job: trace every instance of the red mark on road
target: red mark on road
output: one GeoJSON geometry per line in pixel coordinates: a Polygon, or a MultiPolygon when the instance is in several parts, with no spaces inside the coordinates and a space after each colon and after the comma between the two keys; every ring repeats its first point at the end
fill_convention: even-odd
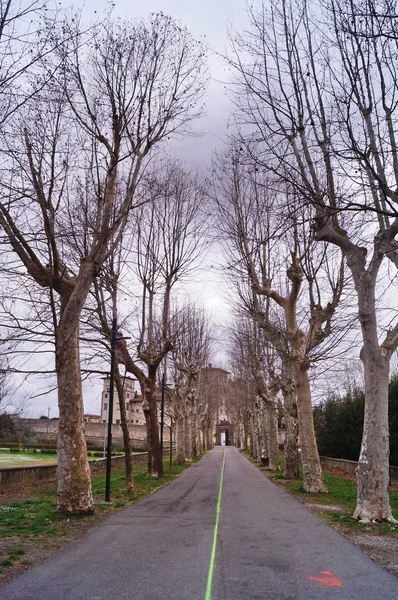
{"type": "Polygon", "coordinates": [[[343,584],[340,578],[333,573],[328,571],[321,571],[318,575],[314,576],[309,576],[308,579],[330,587],[343,587],[343,584]]]}

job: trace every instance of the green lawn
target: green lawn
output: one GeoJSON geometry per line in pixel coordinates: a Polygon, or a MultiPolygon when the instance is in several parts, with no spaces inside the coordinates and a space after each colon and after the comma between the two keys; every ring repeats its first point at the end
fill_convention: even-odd
{"type": "Polygon", "coordinates": [[[38,464],[44,461],[47,463],[57,463],[57,454],[47,454],[44,452],[37,452],[37,453],[26,451],[12,452],[8,449],[0,449],[0,467],[4,467],[21,466],[32,464],[38,464]]]}
{"type": "MultiPolygon", "coordinates": [[[[43,488],[31,490],[30,494],[35,497],[13,502],[0,502],[0,538],[16,535],[28,536],[44,533],[48,534],[59,533],[66,522],[77,521],[83,517],[67,517],[56,514],[56,484],[50,484],[43,488]]],[[[105,488],[105,472],[92,476],[92,488],[97,510],[103,512],[111,512],[138,500],[148,495],[156,489],[175,478],[188,465],[176,465],[174,462],[170,471],[168,461],[165,459],[165,477],[161,479],[156,479],[147,475],[147,465],[145,461],[134,466],[134,480],[136,491],[135,497],[127,493],[125,487],[125,468],[113,469],[111,479],[111,504],[104,504],[105,488]]]]}
{"type": "Polygon", "coordinates": [[[176,465],[174,462],[170,471],[169,466],[169,459],[164,459],[165,477],[161,479],[155,479],[147,475],[147,465],[145,461],[134,466],[134,481],[136,489],[136,496],[127,494],[125,487],[125,473],[124,468],[112,470],[111,487],[111,504],[104,503],[105,489],[105,473],[97,474],[92,477],[92,486],[95,503],[95,514],[89,517],[56,515],[56,488],[54,484],[38,489],[30,490],[27,494],[16,501],[0,502],[0,537],[6,544],[7,549],[0,552],[0,576],[6,576],[6,568],[31,563],[26,560],[26,555],[34,559],[34,548],[58,547],[63,539],[76,535],[81,529],[94,524],[104,516],[143,498],[173,479],[190,465],[176,465]]]}
{"type": "MultiPolygon", "coordinates": [[[[301,479],[295,480],[288,480],[283,477],[282,471],[272,472],[268,468],[264,467],[257,461],[250,459],[265,475],[297,497],[306,502],[310,502],[314,504],[325,505],[325,511],[322,512],[322,516],[329,521],[344,523],[356,529],[365,529],[369,527],[351,518],[356,506],[356,482],[346,479],[330,473],[324,472],[324,478],[328,489],[328,493],[320,494],[310,494],[304,491],[301,479]],[[343,510],[339,512],[328,509],[329,506],[339,507],[343,510]]],[[[390,501],[394,518],[398,520],[398,490],[390,490],[390,501]]],[[[383,524],[373,526],[381,533],[391,533],[393,534],[398,532],[398,526],[390,523],[381,523],[383,524]]]]}
{"type": "MultiPolygon", "coordinates": [[[[21,450],[18,452],[12,452],[8,449],[0,449],[0,467],[26,466],[30,466],[38,464],[42,462],[46,464],[57,464],[57,455],[53,453],[49,454],[45,452],[45,450],[36,452],[25,450],[21,450]]],[[[88,456],[89,460],[94,460],[102,458],[102,453],[100,449],[98,451],[99,456],[95,456],[90,451],[88,456]]],[[[132,452],[132,454],[138,454],[138,452],[132,452]]],[[[123,454],[123,451],[117,454],[123,454]]]]}

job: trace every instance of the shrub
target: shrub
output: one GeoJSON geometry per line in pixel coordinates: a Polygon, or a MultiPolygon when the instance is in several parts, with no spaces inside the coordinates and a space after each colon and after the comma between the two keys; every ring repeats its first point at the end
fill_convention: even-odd
{"type": "MultiPolygon", "coordinates": [[[[317,438],[318,448],[320,455],[357,461],[360,453],[364,416],[364,391],[356,389],[342,397],[330,397],[314,409],[314,422],[317,438]]],[[[398,465],[398,375],[391,379],[389,390],[389,414],[390,436],[390,465],[398,465]]]]}
{"type": "Polygon", "coordinates": [[[18,446],[18,444],[14,439],[13,441],[7,440],[0,440],[0,447],[5,448],[9,448],[18,446]]]}

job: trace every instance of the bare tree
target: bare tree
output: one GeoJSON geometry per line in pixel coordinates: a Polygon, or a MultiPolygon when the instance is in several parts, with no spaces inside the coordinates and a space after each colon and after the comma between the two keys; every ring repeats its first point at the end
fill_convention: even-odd
{"type": "Polygon", "coordinates": [[[287,201],[294,212],[292,217],[286,219],[286,231],[281,230],[280,223],[274,216],[279,196],[269,191],[272,183],[260,173],[246,169],[240,151],[233,150],[219,170],[220,183],[216,189],[215,198],[220,214],[220,227],[225,235],[228,250],[234,251],[233,260],[238,263],[249,280],[253,293],[246,302],[254,317],[269,341],[276,349],[285,365],[285,371],[290,371],[297,396],[298,415],[302,452],[304,490],[314,492],[325,491],[313,426],[309,369],[311,362],[316,360],[315,349],[319,349],[330,336],[332,322],[343,291],[343,265],[337,261],[337,268],[333,269],[331,258],[326,247],[315,249],[308,225],[309,216],[303,211],[294,210],[295,197],[287,193],[287,201]],[[259,303],[258,296],[268,299],[264,306],[259,303]]]}
{"type": "Polygon", "coordinates": [[[52,64],[46,60],[59,45],[59,39],[55,32],[58,26],[59,14],[48,0],[0,0],[0,128],[6,127],[7,120],[35,95],[41,91],[53,76],[60,63],[52,64]],[[40,67],[45,62],[48,70],[43,71],[40,67]]]}
{"type": "Polygon", "coordinates": [[[289,182],[314,209],[313,227],[318,240],[330,242],[341,249],[354,280],[363,345],[361,354],[365,375],[365,417],[362,447],[359,463],[357,504],[354,516],[362,521],[393,520],[388,496],[388,387],[390,358],[398,344],[398,324],[384,322],[376,304],[377,287],[386,258],[396,266],[398,221],[396,214],[398,171],[396,132],[393,124],[397,109],[396,36],[379,35],[395,28],[396,3],[348,0],[343,2],[330,2],[314,7],[312,14],[307,2],[271,1],[250,9],[250,30],[243,36],[235,38],[233,63],[244,91],[241,119],[254,125],[253,136],[262,144],[258,159],[280,179],[289,182]],[[349,219],[344,211],[354,212],[355,219],[349,219]]]}
{"type": "MultiPolygon", "coordinates": [[[[274,352],[266,340],[263,332],[247,312],[234,323],[230,334],[233,345],[233,354],[240,357],[240,361],[246,365],[246,376],[251,394],[250,410],[258,442],[255,449],[251,449],[255,458],[267,457],[269,461],[269,469],[274,470],[279,469],[278,413],[278,405],[277,396],[279,389],[279,378],[276,373],[274,352]]],[[[241,396],[242,402],[247,403],[247,397],[245,393],[241,396]]],[[[242,411],[241,418],[245,421],[246,411],[242,411]]]]}
{"type": "Polygon", "coordinates": [[[249,449],[249,423],[252,410],[253,398],[254,394],[252,378],[252,374],[250,370],[250,362],[247,358],[246,353],[247,347],[243,339],[239,334],[239,321],[238,320],[232,326],[230,330],[230,340],[229,353],[231,364],[231,368],[234,378],[232,387],[230,391],[230,400],[228,409],[236,425],[238,432],[238,446],[247,450],[249,449]]]}
{"type": "MultiPolygon", "coordinates": [[[[94,301],[93,310],[89,312],[89,331],[98,331],[102,345],[105,346],[109,358],[111,355],[112,331],[114,319],[117,323],[118,294],[120,287],[119,282],[121,275],[123,263],[126,258],[126,252],[120,246],[108,260],[102,271],[101,276],[94,280],[94,287],[93,291],[94,301]]],[[[124,385],[124,377],[120,371],[119,364],[115,360],[114,369],[114,378],[120,412],[120,423],[122,431],[125,457],[126,491],[131,494],[135,494],[132,459],[131,454],[132,450],[127,418],[124,385]]]]}
{"type": "Polygon", "coordinates": [[[217,382],[209,376],[206,368],[202,368],[199,372],[197,380],[198,415],[200,441],[201,451],[210,450],[214,444],[213,436],[214,426],[216,419],[216,403],[215,398],[222,391],[218,389],[217,382]]]}
{"type": "MultiPolygon", "coordinates": [[[[272,307],[272,302],[269,297],[264,303],[253,290],[252,272],[246,256],[254,255],[250,259],[262,270],[267,269],[270,281],[274,271],[278,273],[285,268],[276,258],[281,253],[278,247],[280,235],[289,227],[286,222],[281,226],[275,213],[275,192],[270,181],[264,179],[250,157],[248,163],[244,145],[232,143],[226,153],[217,157],[214,162],[214,172],[210,186],[210,193],[217,207],[219,216],[218,225],[227,260],[227,270],[230,282],[237,292],[237,307],[238,313],[245,311],[262,324],[268,340],[278,352],[282,362],[282,371],[279,382],[284,398],[286,427],[284,473],[287,478],[298,478],[298,421],[295,382],[284,321],[272,307]]],[[[282,255],[286,255],[285,248],[282,255]]]]}
{"type": "Polygon", "coordinates": [[[203,84],[203,49],[191,39],[188,33],[170,18],[154,14],[148,23],[110,22],[98,25],[85,39],[74,22],[64,24],[55,60],[62,59],[62,67],[41,94],[20,110],[11,130],[3,133],[3,150],[2,195],[0,207],[0,221],[7,242],[33,280],[50,293],[56,345],[56,366],[60,417],[58,441],[58,511],[89,514],[93,509],[90,477],[83,430],[83,408],[79,348],[79,320],[93,281],[122,238],[134,200],[139,175],[145,158],[157,144],[176,132],[186,130],[190,121],[200,114],[197,104],[203,84]]]}
{"type": "Polygon", "coordinates": [[[209,322],[204,311],[191,304],[187,304],[177,311],[172,323],[175,331],[172,355],[174,370],[174,379],[175,395],[174,410],[176,426],[177,446],[177,464],[183,464],[186,460],[190,460],[198,455],[198,434],[201,409],[205,407],[201,405],[201,400],[197,387],[199,372],[208,362],[210,357],[211,341],[209,322]]]}
{"type": "MultiPolygon", "coordinates": [[[[196,266],[203,249],[202,231],[203,221],[201,212],[203,203],[203,192],[195,174],[187,171],[176,160],[156,165],[143,181],[142,204],[131,224],[131,230],[134,242],[132,272],[141,289],[137,293],[139,300],[139,335],[135,337],[137,346],[120,341],[117,346],[119,362],[139,380],[143,397],[143,408],[146,420],[148,444],[148,471],[155,477],[163,477],[163,469],[159,441],[157,371],[162,361],[172,348],[173,340],[170,328],[172,291],[188,277],[196,266]]],[[[130,285],[131,293],[137,287],[133,280],[130,285]]]]}
{"type": "MultiPolygon", "coordinates": [[[[37,95],[41,93],[53,77],[60,65],[60,60],[55,61],[51,60],[60,43],[59,37],[56,33],[62,19],[68,14],[58,6],[46,0],[0,0],[0,133],[6,131],[17,113],[37,95]]],[[[34,347],[38,354],[44,354],[44,340],[47,336],[47,327],[52,314],[41,319],[49,304],[44,297],[34,292],[26,274],[18,270],[20,266],[10,252],[2,253],[4,261],[0,268],[7,278],[3,280],[3,287],[7,286],[8,291],[2,299],[3,328],[2,337],[14,345],[13,352],[8,352],[9,372],[14,373],[22,371],[28,376],[29,367],[20,365],[23,352],[22,345],[26,350],[26,361],[34,347]],[[9,284],[10,278],[18,281],[14,290],[9,284]],[[27,279],[25,286],[21,286],[21,276],[27,279]],[[31,296],[35,296],[35,305],[30,303],[31,296]],[[20,335],[23,343],[16,347],[20,335]],[[40,336],[34,335],[40,330],[40,336]],[[29,343],[33,341],[34,346],[29,343]]],[[[8,169],[9,163],[4,160],[1,169],[8,169]]],[[[37,367],[30,367],[31,371],[37,370],[37,367]]],[[[50,344],[49,353],[54,350],[50,344]]]]}

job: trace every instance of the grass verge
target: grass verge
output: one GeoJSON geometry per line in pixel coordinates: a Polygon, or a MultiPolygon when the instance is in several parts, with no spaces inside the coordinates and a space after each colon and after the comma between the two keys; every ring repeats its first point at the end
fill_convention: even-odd
{"type": "Polygon", "coordinates": [[[57,454],[48,454],[44,452],[35,452],[21,451],[17,453],[12,453],[8,450],[0,449],[0,467],[16,467],[23,466],[27,464],[36,464],[36,462],[39,467],[41,462],[57,462],[57,454]]]}
{"type": "Polygon", "coordinates": [[[125,468],[112,469],[111,490],[111,503],[104,503],[105,489],[105,472],[92,476],[92,487],[95,504],[95,514],[89,517],[56,515],[57,491],[55,484],[14,493],[8,491],[0,501],[0,583],[4,583],[33,564],[37,564],[52,551],[78,536],[89,527],[97,523],[109,514],[147,496],[176,477],[190,465],[173,465],[169,469],[169,459],[164,460],[165,476],[161,479],[155,479],[147,475],[147,462],[134,465],[134,481],[137,495],[127,494],[125,487],[125,468]]]}
{"type": "MultiPolygon", "coordinates": [[[[318,494],[311,494],[304,491],[301,479],[295,480],[284,479],[282,470],[272,472],[269,468],[262,466],[260,462],[252,459],[246,455],[246,457],[270,479],[306,504],[315,505],[318,507],[317,514],[327,521],[332,524],[343,524],[351,529],[358,531],[367,531],[371,530],[381,534],[387,534],[398,535],[398,526],[390,523],[372,524],[366,524],[360,523],[352,518],[356,504],[356,497],[357,491],[355,482],[330,473],[324,472],[324,478],[329,491],[328,493],[318,494]]],[[[390,502],[394,517],[398,520],[398,490],[390,490],[390,502]]]]}

